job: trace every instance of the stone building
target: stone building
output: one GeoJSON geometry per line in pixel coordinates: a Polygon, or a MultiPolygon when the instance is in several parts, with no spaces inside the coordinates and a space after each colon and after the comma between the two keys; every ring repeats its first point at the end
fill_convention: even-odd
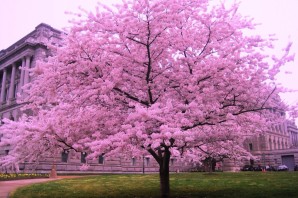
{"type": "Polygon", "coordinates": [[[290,148],[298,148],[298,130],[297,126],[296,126],[294,121],[289,121],[285,124],[287,125],[287,129],[289,134],[290,140],[290,148]]]}
{"type": "MultiPolygon", "coordinates": [[[[53,28],[46,24],[40,24],[34,30],[6,49],[0,51],[0,81],[1,85],[0,96],[0,115],[1,119],[6,118],[13,120],[18,120],[22,113],[21,110],[22,104],[17,103],[17,99],[22,96],[22,87],[26,84],[32,80],[29,74],[29,69],[35,67],[37,61],[41,60],[45,60],[50,54],[50,52],[47,48],[45,44],[48,42],[54,43],[58,43],[61,39],[61,32],[53,28]]],[[[9,153],[10,147],[6,146],[4,147],[0,147],[0,155],[6,155],[9,153]]],[[[0,131],[0,142],[3,135],[0,131]]]]}
{"type": "MultiPolygon", "coordinates": [[[[45,24],[40,24],[30,33],[6,49],[0,51],[0,81],[1,85],[0,96],[0,118],[8,118],[12,120],[18,120],[21,114],[20,107],[23,105],[17,103],[17,98],[21,95],[22,91],[22,86],[30,82],[30,78],[28,69],[33,68],[38,60],[43,60],[49,56],[49,52],[44,44],[49,41],[54,43],[59,41],[61,32],[45,24]]],[[[9,147],[0,148],[0,156],[9,152],[9,147]]],[[[0,139],[2,135],[0,132],[0,139]]]]}
{"type": "Polygon", "coordinates": [[[298,138],[297,140],[298,134],[298,129],[294,122],[288,120],[283,123],[278,125],[273,126],[271,130],[262,135],[257,136],[253,137],[248,137],[244,143],[245,146],[248,151],[259,158],[256,160],[251,160],[250,162],[246,162],[246,164],[265,166],[269,165],[275,167],[283,164],[288,166],[289,170],[294,170],[294,166],[298,164],[298,138]]]}
{"type": "Polygon", "coordinates": [[[22,93],[22,86],[30,82],[30,78],[28,69],[33,68],[38,60],[42,60],[46,59],[49,55],[49,51],[45,45],[45,43],[49,41],[53,42],[57,42],[61,39],[60,36],[61,32],[45,24],[40,24],[30,33],[21,39],[11,46],[4,50],[0,50],[0,80],[1,84],[0,107],[0,112],[1,118],[5,118],[16,119],[20,116],[20,104],[16,103],[17,95],[22,93]]]}

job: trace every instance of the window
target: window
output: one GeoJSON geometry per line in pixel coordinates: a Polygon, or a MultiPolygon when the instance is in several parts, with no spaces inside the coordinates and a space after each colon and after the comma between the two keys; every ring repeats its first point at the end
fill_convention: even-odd
{"type": "Polygon", "coordinates": [[[269,138],[269,142],[270,150],[272,150],[272,142],[271,138],[269,138]]]}
{"type": "Polygon", "coordinates": [[[3,102],[7,102],[8,101],[9,93],[9,87],[8,85],[5,89],[5,94],[4,98],[5,96],[5,101],[3,102]]]}
{"type": "Polygon", "coordinates": [[[86,163],[86,161],[87,153],[85,152],[81,152],[81,163],[86,163]]]}
{"type": "Polygon", "coordinates": [[[14,85],[14,98],[17,98],[18,91],[18,87],[19,87],[17,83],[14,85]]]}
{"type": "Polygon", "coordinates": [[[5,155],[8,155],[9,154],[9,150],[5,150],[5,155]]]}
{"type": "Polygon", "coordinates": [[[15,120],[14,116],[11,114],[10,113],[9,119],[13,121],[15,120]]]}
{"type": "Polygon", "coordinates": [[[170,159],[170,164],[173,165],[174,165],[175,161],[175,159],[173,158],[170,159]]]}
{"type": "Polygon", "coordinates": [[[136,158],[133,157],[132,160],[132,166],[135,166],[136,164],[136,158]]]}
{"type": "Polygon", "coordinates": [[[273,142],[274,149],[276,149],[276,141],[274,139],[273,142]]]}
{"type": "Polygon", "coordinates": [[[68,160],[68,151],[66,151],[64,150],[61,154],[61,161],[63,162],[67,162],[68,160]]]}
{"type": "Polygon", "coordinates": [[[254,160],[250,159],[250,165],[254,165],[254,160]]]}
{"type": "Polygon", "coordinates": [[[99,160],[98,163],[100,164],[104,164],[104,158],[103,154],[99,156],[99,160]]]}
{"type": "Polygon", "coordinates": [[[283,135],[283,131],[284,132],[282,127],[279,123],[278,128],[279,126],[279,130],[283,135]]]}
{"type": "Polygon", "coordinates": [[[278,127],[276,126],[274,126],[274,131],[277,132],[278,132],[278,127]]]}
{"type": "Polygon", "coordinates": [[[150,162],[150,158],[148,157],[146,157],[145,160],[145,166],[149,166],[150,162]]]}
{"type": "Polygon", "coordinates": [[[249,150],[252,151],[253,149],[253,144],[251,143],[249,143],[249,150]]]}

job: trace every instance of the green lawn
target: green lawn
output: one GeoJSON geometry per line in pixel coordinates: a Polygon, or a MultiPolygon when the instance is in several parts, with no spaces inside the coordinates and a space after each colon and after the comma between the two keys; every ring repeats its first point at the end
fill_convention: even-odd
{"type": "MultiPolygon", "coordinates": [[[[298,172],[242,172],[240,173],[185,173],[171,174],[170,178],[171,188],[171,197],[188,198],[206,197],[247,198],[255,197],[285,198],[298,197],[298,172]]],[[[50,198],[61,197],[77,198],[106,197],[127,197],[131,198],[142,197],[159,197],[159,179],[157,174],[139,175],[135,174],[127,175],[112,175],[105,174],[96,176],[90,176],[82,178],[69,179],[59,180],[51,182],[39,184],[35,184],[30,186],[18,189],[11,198],[23,198],[46,197],[50,198]]]]}

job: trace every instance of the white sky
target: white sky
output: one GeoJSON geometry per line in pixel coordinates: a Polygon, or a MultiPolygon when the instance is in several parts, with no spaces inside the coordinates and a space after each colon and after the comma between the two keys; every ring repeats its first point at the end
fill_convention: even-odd
{"type": "MultiPolygon", "coordinates": [[[[95,6],[98,1],[111,4],[112,2],[116,2],[118,0],[0,0],[0,50],[8,47],[20,39],[27,34],[34,30],[37,25],[43,22],[48,24],[57,29],[61,29],[66,26],[69,26],[68,20],[72,18],[71,14],[66,16],[65,11],[77,12],[79,6],[87,10],[94,10],[95,6]]],[[[266,36],[270,34],[276,34],[276,36],[279,40],[274,51],[277,55],[281,53],[281,49],[286,46],[289,41],[293,41],[292,52],[297,54],[298,50],[298,0],[238,0],[241,2],[239,12],[246,16],[250,16],[254,18],[256,22],[261,23],[256,32],[262,35],[266,36]]],[[[293,72],[289,75],[281,74],[278,80],[287,88],[298,90],[298,53],[297,55],[296,61],[287,64],[285,70],[293,72]]],[[[285,101],[289,104],[293,104],[298,101],[298,92],[296,93],[287,94],[282,96],[285,101]]],[[[228,2],[233,2],[233,0],[225,0],[228,2]]],[[[212,0],[216,2],[221,0],[212,0]]]]}

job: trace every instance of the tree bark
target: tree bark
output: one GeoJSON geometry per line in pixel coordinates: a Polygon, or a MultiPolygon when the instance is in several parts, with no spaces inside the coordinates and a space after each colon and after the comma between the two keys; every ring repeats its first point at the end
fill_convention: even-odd
{"type": "Polygon", "coordinates": [[[161,197],[164,198],[169,198],[170,196],[170,188],[169,171],[169,166],[170,156],[170,152],[167,147],[166,149],[162,159],[161,160],[159,164],[160,168],[159,171],[160,181],[160,185],[161,197]]]}

